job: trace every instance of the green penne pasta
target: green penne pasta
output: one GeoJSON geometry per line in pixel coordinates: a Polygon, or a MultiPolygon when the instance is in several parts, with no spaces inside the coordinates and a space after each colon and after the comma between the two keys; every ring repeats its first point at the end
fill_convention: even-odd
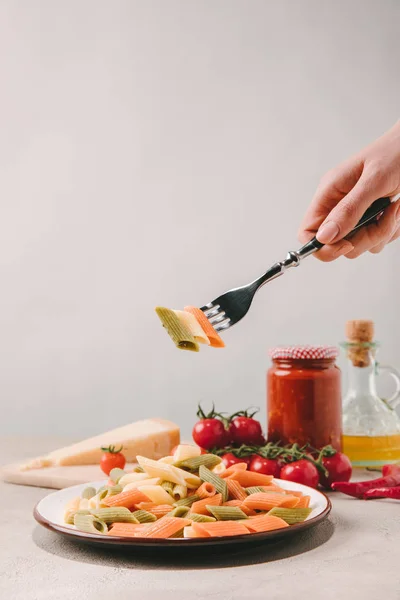
{"type": "Polygon", "coordinates": [[[265,493],[265,489],[263,487],[259,486],[253,486],[251,487],[245,488],[246,493],[249,495],[256,493],[265,493]]]}
{"type": "Polygon", "coordinates": [[[178,501],[187,497],[187,492],[188,494],[187,488],[186,486],[178,484],[176,484],[173,488],[172,496],[174,500],[178,501]]]}
{"type": "Polygon", "coordinates": [[[109,531],[106,523],[97,518],[93,515],[83,515],[77,513],[74,517],[74,524],[77,529],[89,533],[105,534],[109,531]]]}
{"type": "Polygon", "coordinates": [[[193,495],[179,500],[174,503],[174,506],[189,506],[189,507],[195,502],[201,499],[200,498],[200,497],[195,494],[193,494],[193,495]]]}
{"type": "Polygon", "coordinates": [[[175,484],[169,481],[164,481],[161,483],[161,487],[165,490],[173,497],[173,491],[175,484]]]}
{"type": "Polygon", "coordinates": [[[162,307],[156,307],[156,312],[166,330],[177,347],[177,348],[187,350],[198,352],[199,350],[199,345],[188,328],[177,316],[172,310],[162,307]]]}
{"type": "Polygon", "coordinates": [[[312,511],[312,508],[287,508],[275,507],[266,514],[279,517],[283,520],[290,525],[301,522],[305,521],[312,511]]]}
{"type": "Polygon", "coordinates": [[[126,474],[124,470],[119,468],[115,468],[111,470],[109,474],[110,479],[116,484],[118,484],[119,480],[126,474]]]}
{"type": "Polygon", "coordinates": [[[101,487],[97,493],[98,496],[100,501],[110,496],[116,495],[122,492],[122,486],[116,485],[114,486],[103,486],[103,488],[102,489],[101,487]]]}
{"type": "Polygon", "coordinates": [[[224,502],[228,500],[228,493],[229,495],[227,484],[225,480],[221,478],[217,475],[209,470],[205,465],[201,465],[199,469],[199,476],[202,481],[206,481],[210,483],[215,486],[217,493],[222,493],[222,501],[224,502]]]}
{"type": "Polygon", "coordinates": [[[157,520],[156,516],[149,512],[144,510],[137,510],[132,513],[132,515],[136,518],[139,523],[148,523],[153,522],[157,520]]]}
{"type": "Polygon", "coordinates": [[[234,520],[242,520],[248,518],[246,514],[238,507],[232,506],[210,506],[212,505],[206,507],[209,512],[219,521],[234,520]]]}
{"type": "Polygon", "coordinates": [[[205,515],[194,513],[189,513],[184,517],[192,521],[199,522],[215,522],[216,520],[215,518],[207,515],[205,515]]]}
{"type": "Polygon", "coordinates": [[[84,489],[81,495],[81,497],[85,499],[89,499],[96,495],[96,489],[93,487],[88,487],[84,489]]]}
{"type": "Polygon", "coordinates": [[[185,506],[179,506],[175,508],[170,512],[169,511],[168,516],[173,517],[182,517],[180,518],[186,517],[187,513],[189,512],[190,508],[185,506]]]}
{"type": "Polygon", "coordinates": [[[210,469],[221,463],[221,458],[215,455],[211,454],[205,454],[200,456],[189,458],[179,462],[175,463],[174,462],[174,466],[192,471],[198,471],[201,465],[203,465],[210,469]]]}
{"type": "Polygon", "coordinates": [[[131,523],[138,524],[139,520],[130,512],[128,508],[120,507],[108,507],[106,508],[94,509],[90,512],[97,518],[103,521],[108,525],[116,522],[127,523],[131,523]]]}
{"type": "Polygon", "coordinates": [[[90,511],[88,510],[80,509],[76,511],[68,511],[66,515],[64,520],[66,524],[74,525],[74,518],[76,514],[85,515],[89,515],[90,511]]]}

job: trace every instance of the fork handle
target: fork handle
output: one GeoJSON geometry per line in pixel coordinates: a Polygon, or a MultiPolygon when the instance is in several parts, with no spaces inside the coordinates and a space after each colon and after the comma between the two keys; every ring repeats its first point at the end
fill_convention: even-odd
{"type": "MultiPolygon", "coordinates": [[[[391,204],[391,198],[385,197],[377,200],[370,206],[350,233],[346,237],[346,239],[363,227],[375,221],[380,214],[391,204]]],[[[318,241],[316,237],[314,237],[297,251],[300,259],[304,258],[321,249],[325,245],[318,241]]]]}

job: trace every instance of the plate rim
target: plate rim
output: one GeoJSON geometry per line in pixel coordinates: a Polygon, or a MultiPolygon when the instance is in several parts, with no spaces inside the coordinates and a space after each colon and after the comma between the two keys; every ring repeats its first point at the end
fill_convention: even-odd
{"type": "MultiPolygon", "coordinates": [[[[231,536],[225,536],[209,538],[149,538],[139,537],[133,538],[121,536],[111,536],[80,531],[66,526],[55,523],[41,514],[38,508],[41,502],[46,498],[62,490],[49,494],[37,502],[33,511],[33,515],[38,524],[55,533],[65,535],[79,541],[88,541],[104,545],[127,546],[146,546],[171,547],[198,546],[220,544],[231,542],[232,543],[248,542],[252,541],[274,539],[278,537],[284,537],[311,528],[327,518],[332,509],[332,503],[329,497],[323,492],[317,489],[309,488],[322,495],[326,502],[326,506],[322,512],[315,516],[303,522],[292,525],[290,527],[276,530],[231,536]]],[[[297,484],[306,488],[310,487],[302,484],[297,484]]]]}

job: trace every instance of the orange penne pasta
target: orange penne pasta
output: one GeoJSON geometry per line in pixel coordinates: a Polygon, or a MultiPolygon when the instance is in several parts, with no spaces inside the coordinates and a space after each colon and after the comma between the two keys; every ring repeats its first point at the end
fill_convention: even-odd
{"type": "Polygon", "coordinates": [[[205,498],[209,498],[215,495],[216,494],[216,490],[214,485],[208,482],[203,482],[200,486],[195,493],[201,499],[205,498]]]}
{"type": "Polygon", "coordinates": [[[228,477],[237,481],[244,487],[260,486],[269,485],[273,478],[273,476],[265,475],[249,471],[244,471],[235,470],[233,474],[228,477]]]}
{"type": "Polygon", "coordinates": [[[297,504],[299,499],[293,496],[289,496],[272,492],[264,493],[261,492],[252,494],[243,501],[243,505],[251,509],[267,511],[275,507],[294,508],[297,504]]]}
{"type": "Polygon", "coordinates": [[[203,312],[199,308],[192,306],[185,306],[184,310],[194,315],[205,334],[208,338],[211,346],[220,348],[225,347],[225,344],[221,337],[220,337],[203,312]]]}
{"type": "Polygon", "coordinates": [[[148,525],[144,524],[119,523],[114,523],[108,533],[108,535],[114,536],[129,537],[136,537],[144,531],[148,525]]]}
{"type": "Polygon", "coordinates": [[[308,508],[310,503],[311,497],[309,496],[302,496],[299,500],[298,505],[297,503],[296,508],[308,508]]]}
{"type": "Polygon", "coordinates": [[[284,520],[278,517],[266,515],[260,515],[241,522],[248,530],[251,533],[270,531],[287,527],[290,527],[284,520]]]}
{"type": "Polygon", "coordinates": [[[304,496],[303,495],[302,492],[289,490],[284,490],[281,488],[279,488],[281,491],[289,495],[295,496],[300,498],[304,496]]]}
{"type": "Polygon", "coordinates": [[[106,506],[111,507],[125,507],[131,509],[136,507],[139,503],[144,502],[149,502],[149,498],[137,489],[132,489],[132,490],[111,496],[107,497],[102,501],[106,506]]]}
{"type": "MultiPolygon", "coordinates": [[[[145,502],[141,502],[136,505],[138,510],[145,510],[149,512],[155,507],[158,506],[154,503],[149,501],[145,502]]],[[[169,509],[172,510],[172,509],[173,508],[169,509]]]]}
{"type": "Polygon", "coordinates": [[[237,463],[233,465],[232,465],[219,475],[222,478],[227,479],[231,477],[236,471],[246,471],[247,467],[247,463],[237,463]]]}
{"type": "Polygon", "coordinates": [[[164,505],[156,505],[151,508],[152,509],[146,509],[148,510],[159,519],[160,518],[164,516],[173,510],[173,506],[166,504],[164,505]]]}
{"type": "Polygon", "coordinates": [[[205,531],[212,537],[219,537],[241,535],[250,533],[249,530],[244,526],[242,522],[236,521],[218,521],[210,523],[192,523],[192,526],[201,526],[201,530],[205,531]]]}
{"type": "Polygon", "coordinates": [[[241,500],[242,501],[246,499],[247,495],[240,483],[235,480],[227,478],[227,484],[230,498],[235,499],[241,500]]]}
{"type": "Polygon", "coordinates": [[[196,537],[211,537],[211,534],[203,527],[204,523],[192,522],[191,526],[194,532],[196,537]]]}
{"type": "MultiPolygon", "coordinates": [[[[264,491],[268,492],[275,491],[281,493],[286,493],[286,491],[282,488],[275,484],[271,483],[271,484],[264,486],[258,486],[261,487],[264,491]]],[[[293,495],[295,495],[294,493],[293,495]]]]}
{"type": "Polygon", "coordinates": [[[222,494],[216,494],[216,495],[199,500],[193,503],[191,507],[191,512],[198,514],[208,515],[210,514],[206,507],[207,505],[216,506],[220,506],[222,502],[222,494]]]}
{"type": "Polygon", "coordinates": [[[161,538],[165,539],[171,537],[175,534],[179,532],[186,526],[193,525],[193,522],[188,519],[181,518],[177,517],[169,517],[165,516],[157,521],[151,524],[142,532],[141,531],[140,537],[153,538],[161,538]]]}

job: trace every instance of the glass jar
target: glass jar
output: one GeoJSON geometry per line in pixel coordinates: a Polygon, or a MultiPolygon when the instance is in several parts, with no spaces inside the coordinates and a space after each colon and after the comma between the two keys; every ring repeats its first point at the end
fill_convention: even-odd
{"type": "Polygon", "coordinates": [[[295,346],[272,349],[269,354],[272,359],[272,365],[267,374],[267,394],[268,440],[276,442],[280,441],[285,444],[299,443],[300,445],[309,444],[315,448],[331,445],[340,452],[342,444],[341,372],[334,362],[338,355],[337,348],[329,346],[295,346]]]}
{"type": "Polygon", "coordinates": [[[364,467],[377,468],[386,464],[400,461],[400,418],[395,409],[400,402],[400,374],[392,367],[380,365],[376,359],[378,344],[374,342],[351,343],[347,342],[340,345],[346,350],[347,362],[348,389],[343,402],[343,448],[355,467],[364,467]],[[395,391],[391,398],[384,400],[379,397],[376,388],[376,380],[378,376],[385,373],[391,375],[395,383],[395,391]]]}

